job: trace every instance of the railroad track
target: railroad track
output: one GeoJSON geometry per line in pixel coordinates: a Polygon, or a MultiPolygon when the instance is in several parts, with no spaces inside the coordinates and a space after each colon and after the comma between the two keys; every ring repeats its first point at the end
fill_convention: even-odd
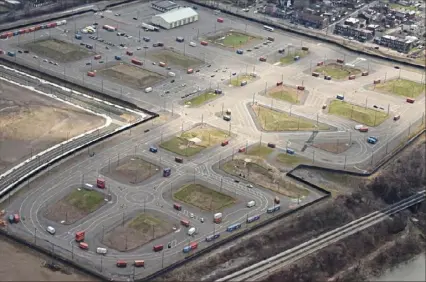
{"type": "Polygon", "coordinates": [[[27,175],[43,166],[48,164],[52,160],[69,151],[84,145],[85,144],[94,141],[99,138],[101,138],[112,133],[111,129],[106,129],[102,130],[98,130],[86,135],[63,144],[57,145],[53,147],[41,155],[38,155],[16,166],[4,174],[0,179],[0,199],[6,195],[14,188],[14,184],[23,179],[27,175]]]}
{"type": "Polygon", "coordinates": [[[285,251],[272,257],[224,277],[217,280],[217,282],[228,281],[257,281],[269,275],[285,266],[294,262],[308,255],[332,244],[342,239],[365,229],[383,220],[390,215],[398,212],[425,200],[426,196],[426,190],[423,190],[380,211],[377,211],[353,221],[343,226],[323,234],[318,237],[293,248],[285,251]]]}

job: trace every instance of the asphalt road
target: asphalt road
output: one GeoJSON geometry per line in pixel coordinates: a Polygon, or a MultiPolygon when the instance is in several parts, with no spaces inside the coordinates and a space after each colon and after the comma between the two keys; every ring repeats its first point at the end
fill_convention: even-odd
{"type": "MultiPolygon", "coordinates": [[[[260,187],[248,188],[246,183],[237,183],[231,178],[213,169],[215,163],[230,156],[241,147],[259,142],[273,142],[281,151],[290,146],[299,155],[311,159],[314,164],[342,168],[365,170],[371,165],[373,155],[376,163],[385,150],[389,151],[401,143],[400,135],[405,135],[424,112],[424,95],[413,104],[406,104],[404,98],[382,94],[368,90],[365,86],[371,84],[376,79],[390,79],[398,76],[419,81],[423,79],[421,74],[407,70],[397,70],[378,61],[320,43],[292,36],[276,31],[272,33],[266,31],[260,26],[223,15],[224,23],[218,24],[211,10],[199,8],[200,20],[196,23],[168,31],[146,32],[136,26],[142,21],[148,21],[155,12],[145,4],[139,4],[104,12],[104,19],[97,15],[68,19],[68,25],[19,37],[19,44],[49,36],[77,43],[81,42],[72,38],[75,31],[95,22],[118,26],[120,31],[133,36],[128,39],[100,29],[98,36],[117,44],[123,42],[143,61],[147,69],[165,74],[169,71],[152,64],[148,54],[153,50],[152,44],[158,41],[207,62],[197,68],[201,71],[189,76],[183,66],[172,66],[171,70],[177,74],[173,84],[170,78],[153,86],[154,92],[148,93],[98,77],[92,78],[86,77],[86,72],[91,68],[99,68],[98,62],[91,60],[92,66],[85,66],[90,58],[71,63],[55,65],[43,62],[43,58],[33,58],[33,54],[17,53],[16,62],[38,67],[45,72],[52,72],[71,80],[76,80],[99,87],[108,92],[123,96],[151,109],[157,110],[163,108],[175,113],[173,120],[145,134],[142,129],[132,130],[132,135],[115,145],[101,150],[92,158],[80,155],[72,165],[66,165],[34,188],[12,201],[6,211],[18,211],[25,219],[21,224],[13,225],[11,230],[26,236],[34,236],[42,241],[47,240],[62,248],[59,252],[74,252],[74,259],[115,275],[131,275],[133,270],[115,268],[115,261],[119,258],[128,260],[145,259],[147,267],[142,270],[135,270],[135,275],[144,275],[155,271],[183,257],[182,249],[188,242],[199,241],[201,247],[210,243],[203,242],[207,235],[219,232],[225,237],[224,231],[229,224],[245,221],[248,215],[260,214],[267,217],[265,210],[272,205],[273,193],[260,187]],[[64,196],[84,179],[93,182],[101,170],[112,160],[138,154],[162,167],[172,167],[172,175],[168,179],[157,175],[137,186],[127,186],[107,178],[108,190],[113,196],[112,201],[86,218],[71,225],[62,225],[50,222],[41,215],[44,208],[64,196]],[[143,208],[159,212],[175,221],[195,214],[191,221],[199,232],[195,237],[189,237],[183,227],[165,236],[130,252],[123,253],[112,250],[103,258],[93,252],[101,244],[99,238],[105,230],[117,225],[123,217],[127,218],[143,208]],[[305,143],[311,136],[313,132],[261,132],[256,126],[247,105],[254,100],[260,104],[276,108],[332,125],[337,130],[317,133],[313,142],[330,143],[340,140],[354,143],[344,154],[333,154],[309,146],[304,150],[305,143]],[[177,134],[182,128],[187,129],[201,121],[224,130],[230,130],[235,135],[228,146],[212,148],[180,164],[174,163],[174,155],[160,150],[156,155],[148,151],[150,145],[158,145],[162,139],[177,134]],[[180,214],[172,208],[171,190],[194,179],[198,182],[236,196],[241,201],[224,212],[224,223],[215,226],[212,221],[212,214],[186,205],[180,214]],[[391,115],[398,112],[402,118],[396,122],[390,119],[379,126],[370,129],[368,135],[354,130],[356,122],[329,115],[321,109],[322,105],[335,98],[336,94],[344,94],[346,101],[370,107],[377,105],[389,107],[391,115]],[[238,56],[233,50],[220,48],[215,45],[190,47],[188,41],[199,42],[199,38],[218,30],[232,28],[263,37],[275,36],[273,44],[263,45],[262,40],[244,48],[254,50],[238,56]],[[328,81],[310,76],[317,62],[341,58],[359,68],[370,71],[370,75],[349,81],[328,81]],[[278,81],[291,85],[304,85],[309,93],[303,105],[293,105],[265,97],[260,93],[278,81]],[[293,49],[301,46],[309,47],[311,53],[299,61],[285,67],[258,61],[259,56],[272,56],[280,48],[293,49]],[[225,91],[224,96],[198,108],[188,108],[183,105],[180,96],[203,89],[218,87],[225,91]],[[231,87],[226,81],[233,72],[243,73],[256,71],[259,78],[244,87],[231,87]],[[86,229],[87,239],[91,246],[89,252],[78,249],[73,241],[74,232],[86,229]],[[232,109],[232,122],[226,122],[216,115],[224,109],[232,109]],[[174,246],[161,253],[153,253],[152,245],[170,243],[174,246]],[[375,146],[366,142],[366,136],[378,136],[379,141],[375,146]],[[47,224],[57,228],[57,233],[54,237],[45,232],[47,224]],[[256,200],[257,206],[248,210],[244,204],[251,199],[256,200]],[[148,36],[152,39],[149,44],[139,42],[139,37],[148,36]],[[185,37],[185,43],[175,42],[176,35],[185,37]],[[205,219],[205,224],[198,221],[201,217],[205,219]],[[146,56],[144,46],[148,47],[146,56]]],[[[122,55],[123,61],[130,62],[130,57],[123,55],[126,50],[112,46],[108,51],[103,43],[96,43],[96,51],[109,61],[116,55],[122,55]]],[[[17,38],[0,41],[0,47],[4,50],[19,50],[17,38]]],[[[295,204],[294,200],[282,198],[282,210],[287,210],[295,204]]],[[[319,197],[317,192],[311,191],[310,195],[302,200],[301,204],[319,197]]],[[[94,44],[93,40],[83,35],[83,42],[94,44]]]]}

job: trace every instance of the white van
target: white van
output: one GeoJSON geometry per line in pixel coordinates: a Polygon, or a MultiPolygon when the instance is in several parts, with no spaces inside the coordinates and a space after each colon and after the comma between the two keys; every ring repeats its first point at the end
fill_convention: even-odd
{"type": "Polygon", "coordinates": [[[100,254],[106,254],[107,253],[107,249],[105,248],[98,247],[96,250],[97,253],[100,254]]]}
{"type": "Polygon", "coordinates": [[[85,185],[84,183],[84,188],[87,190],[93,190],[93,185],[86,183],[85,185]]]}
{"type": "Polygon", "coordinates": [[[255,206],[256,205],[255,201],[250,201],[247,203],[247,207],[250,208],[255,206]]]}
{"type": "Polygon", "coordinates": [[[355,125],[354,127],[357,131],[358,130],[364,127],[364,125],[358,124],[359,125],[355,125]]]}
{"type": "Polygon", "coordinates": [[[147,93],[152,92],[153,88],[151,87],[149,87],[145,89],[145,93],[147,93]]]}
{"type": "Polygon", "coordinates": [[[174,72],[170,72],[167,74],[171,77],[175,77],[175,73],[174,72]]]}
{"type": "Polygon", "coordinates": [[[46,229],[46,231],[52,235],[54,235],[56,231],[55,228],[54,228],[50,226],[49,225],[46,229]]]}
{"type": "Polygon", "coordinates": [[[195,42],[191,42],[188,44],[192,47],[196,47],[196,43],[195,42]]]}
{"type": "Polygon", "coordinates": [[[191,227],[188,231],[188,235],[191,236],[195,233],[196,230],[195,227],[191,227]]]}

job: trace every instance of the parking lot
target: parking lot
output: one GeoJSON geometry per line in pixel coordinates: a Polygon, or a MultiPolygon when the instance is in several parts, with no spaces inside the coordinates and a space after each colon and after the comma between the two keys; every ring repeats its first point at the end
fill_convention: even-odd
{"type": "MultiPolygon", "coordinates": [[[[248,217],[263,214],[262,219],[271,216],[267,210],[274,205],[275,191],[259,187],[248,178],[241,179],[241,172],[229,169],[237,166],[228,165],[228,175],[216,167],[227,158],[233,160],[237,151],[253,143],[272,142],[282,149],[289,146],[310,162],[323,162],[346,166],[346,158],[356,165],[372,160],[376,144],[367,143],[365,134],[353,129],[357,123],[351,113],[362,107],[403,114],[403,123],[412,125],[408,116],[421,111],[408,107],[403,98],[371,91],[373,80],[395,78],[402,75],[400,70],[324,44],[294,37],[279,31],[269,32],[259,25],[198,7],[199,18],[197,22],[169,30],[147,31],[141,28],[142,23],[149,23],[152,16],[158,13],[146,3],[128,5],[110,11],[66,19],[66,24],[0,40],[0,48],[6,52],[14,52],[15,56],[3,55],[7,59],[31,66],[40,70],[120,97],[125,96],[145,108],[154,110],[176,104],[175,112],[180,111],[166,126],[138,132],[131,132],[131,137],[123,137],[121,147],[102,149],[79,169],[86,172],[85,177],[94,181],[99,175],[99,169],[111,168],[111,161],[124,166],[124,158],[133,159],[134,154],[161,169],[170,168],[173,175],[166,179],[159,174],[136,185],[125,185],[117,179],[108,176],[108,189],[114,196],[110,202],[71,228],[57,224],[58,242],[67,251],[76,230],[91,230],[89,239],[94,247],[103,244],[99,239],[120,224],[125,230],[128,219],[146,209],[161,213],[178,225],[181,218],[189,218],[201,232],[195,237],[189,236],[183,227],[175,226],[172,232],[127,254],[112,250],[104,260],[92,250],[79,252],[83,262],[90,261],[94,267],[108,268],[114,273],[129,275],[129,269],[116,270],[115,263],[118,257],[129,261],[143,257],[147,263],[147,268],[135,273],[142,276],[155,271],[168,264],[182,258],[182,248],[192,241],[200,242],[200,247],[207,246],[206,235],[226,230],[229,224],[246,221],[248,217]],[[210,146],[211,134],[189,136],[200,138],[211,147],[193,158],[187,155],[188,144],[177,138],[201,122],[226,132],[215,146],[210,146]],[[192,204],[196,200],[214,194],[213,190],[236,199],[235,205],[224,210],[224,222],[220,225],[213,224],[211,211],[192,204]],[[357,143],[343,155],[333,154],[320,148],[324,144],[339,142],[339,138],[357,143]],[[316,136],[312,132],[315,125],[327,124],[336,129],[322,132],[316,139],[318,149],[306,145],[307,140],[316,136]],[[191,184],[204,185],[190,188],[205,191],[190,199],[183,195],[176,201],[175,193],[191,184]],[[274,98],[266,92],[280,85],[288,87],[293,103],[283,99],[285,92],[274,98]],[[167,246],[165,257],[151,250],[157,242],[167,246]],[[182,103],[199,94],[205,94],[200,102],[182,103]],[[323,79],[327,72],[342,74],[342,78],[323,79]],[[185,148],[185,161],[177,162],[175,156],[185,148]],[[355,69],[359,75],[354,81],[346,77],[355,69]],[[183,210],[176,210],[172,204],[178,200],[183,205],[183,210]],[[224,119],[224,107],[232,113],[232,119],[224,119]],[[257,200],[256,208],[246,207],[248,200],[257,200]],[[347,103],[335,105],[336,94],[347,103]],[[299,86],[307,87],[303,97],[299,97],[299,86]],[[306,124],[307,132],[300,132],[300,120],[306,124]],[[308,48],[298,59],[293,59],[303,47],[308,48]],[[265,130],[261,131],[255,122],[262,125],[261,108],[265,130]],[[367,69],[371,75],[362,77],[359,73],[367,69]],[[258,104],[257,118],[251,102],[258,104]],[[114,31],[104,30],[103,25],[115,27],[114,31]],[[293,125],[294,132],[287,133],[291,121],[293,125]],[[314,71],[322,72],[317,77],[311,76],[314,71]],[[206,89],[221,89],[220,94],[206,89]],[[182,37],[184,42],[177,42],[176,37],[182,37]],[[341,117],[350,110],[350,117],[341,117]],[[151,152],[151,146],[158,149],[151,152]],[[168,146],[160,146],[169,141],[168,146]]],[[[22,214],[31,219],[43,218],[30,205],[42,209],[47,201],[58,202],[81,182],[81,176],[70,172],[71,167],[66,167],[55,176],[62,181],[40,185],[40,191],[12,202],[12,206],[23,206],[22,214]],[[46,200],[51,192],[55,194],[51,200],[46,200]]],[[[379,128],[371,128],[372,134],[380,137],[380,144],[385,144],[391,129],[402,129],[405,124],[388,120],[379,128]]],[[[281,196],[282,208],[288,209],[299,203],[299,190],[293,190],[293,196],[281,196]]],[[[319,195],[312,190],[302,201],[306,203],[319,195]]],[[[46,223],[35,223],[37,230],[44,230],[46,223]]],[[[136,182],[142,174],[132,171],[137,175],[129,180],[136,182]]],[[[416,76],[404,70],[402,77],[416,76]]],[[[110,241],[120,237],[119,229],[110,241]]],[[[240,164],[245,156],[234,160],[240,164]]],[[[272,177],[266,184],[276,183],[272,177]]],[[[270,161],[272,155],[262,156],[270,161]]],[[[414,107],[421,107],[417,101],[414,107]]]]}
{"type": "Polygon", "coordinates": [[[66,24],[58,27],[36,31],[1,41],[1,48],[8,51],[13,50],[17,56],[10,59],[37,67],[48,72],[74,80],[120,96],[125,95],[136,101],[149,104],[158,104],[159,100],[178,101],[183,97],[200,93],[209,88],[227,88],[231,77],[239,74],[255,72],[260,73],[270,67],[269,63],[259,62],[259,56],[267,56],[286,46],[301,44],[293,39],[276,37],[275,41],[265,40],[272,34],[260,27],[234,20],[223,15],[212,15],[210,11],[198,8],[199,22],[168,30],[161,29],[158,33],[141,28],[142,23],[149,23],[152,16],[159,13],[147,4],[131,5],[113,11],[109,10],[102,13],[69,18],[66,24]],[[133,57],[143,64],[142,68],[165,77],[153,84],[137,88],[115,79],[110,79],[104,75],[87,76],[88,71],[96,72],[113,63],[130,63],[133,57]],[[236,54],[236,48],[222,48],[214,43],[204,47],[199,42],[213,33],[232,30],[255,36],[259,39],[238,48],[244,51],[243,55],[236,54]],[[199,61],[194,66],[194,74],[187,74],[188,65],[171,64],[166,67],[160,67],[157,53],[165,50],[179,54],[181,57],[199,61]],[[105,25],[116,27],[117,31],[108,31],[102,28],[105,25]],[[50,48],[61,48],[63,52],[56,52],[53,56],[50,48]],[[146,87],[152,87],[153,91],[147,94],[142,91],[146,87]],[[94,32],[83,33],[82,30],[91,26],[94,32]],[[177,42],[175,37],[184,37],[184,43],[177,42]],[[77,32],[81,34],[81,39],[74,38],[77,32]],[[225,19],[222,23],[217,22],[218,17],[225,19]],[[162,47],[152,47],[159,43],[163,43],[162,47]],[[95,59],[94,54],[100,55],[101,59],[95,59]],[[63,53],[68,49],[73,49],[71,53],[63,53]],[[176,76],[170,77],[168,72],[173,72],[176,76]],[[190,46],[189,42],[194,42],[196,46],[190,46]],[[71,56],[74,60],[66,59],[71,56]]]}

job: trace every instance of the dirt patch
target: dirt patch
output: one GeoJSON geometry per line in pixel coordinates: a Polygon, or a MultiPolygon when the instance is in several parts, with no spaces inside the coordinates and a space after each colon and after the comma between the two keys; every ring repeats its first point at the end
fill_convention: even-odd
{"type": "Polygon", "coordinates": [[[55,61],[64,63],[77,61],[91,56],[95,54],[87,49],[83,48],[78,45],[56,39],[45,39],[25,44],[25,48],[35,53],[40,56],[49,58],[55,61]]]}
{"type": "Polygon", "coordinates": [[[0,82],[0,171],[5,171],[20,162],[54,145],[93,129],[101,126],[105,123],[105,119],[82,110],[50,98],[16,86],[8,83],[0,82]]]}
{"type": "Polygon", "coordinates": [[[116,227],[110,232],[106,234],[102,242],[109,247],[119,251],[131,251],[149,242],[173,232],[173,228],[174,224],[167,219],[164,214],[152,211],[140,213],[123,224],[116,227]]]}
{"type": "Polygon", "coordinates": [[[152,86],[165,78],[159,74],[146,70],[142,69],[142,68],[123,63],[120,63],[97,71],[98,74],[116,83],[121,84],[137,89],[138,89],[152,86]]]}
{"type": "Polygon", "coordinates": [[[90,191],[83,189],[78,190],[73,188],[73,191],[63,198],[52,205],[47,206],[44,211],[43,216],[48,219],[53,221],[67,225],[72,224],[85,217],[89,214],[95,211],[105,204],[104,198],[103,194],[96,191],[90,191]]]}
{"type": "Polygon", "coordinates": [[[154,61],[163,62],[168,66],[177,66],[186,69],[190,67],[194,68],[202,64],[204,62],[200,60],[199,59],[182,54],[175,51],[167,50],[160,50],[162,51],[158,51],[150,52],[148,53],[148,57],[152,59],[154,61]]]}
{"type": "Polygon", "coordinates": [[[338,143],[316,143],[312,146],[314,147],[331,153],[338,154],[342,153],[346,151],[350,148],[351,144],[349,144],[345,142],[342,142],[338,143]]]}
{"type": "Polygon", "coordinates": [[[173,196],[174,198],[184,202],[200,208],[204,210],[213,211],[219,211],[226,207],[233,205],[236,201],[236,199],[223,193],[214,190],[206,187],[200,184],[187,184],[180,188],[173,196]]]}
{"type": "Polygon", "coordinates": [[[0,276],[2,281],[98,281],[96,278],[82,274],[67,266],[63,266],[65,271],[58,271],[54,272],[43,266],[46,261],[50,261],[51,259],[29,248],[11,241],[3,237],[0,237],[0,261],[2,262],[0,265],[0,276]]]}
{"type": "Polygon", "coordinates": [[[121,118],[127,122],[128,123],[134,123],[138,118],[137,116],[126,113],[124,113],[120,115],[120,119],[121,118]]]}
{"type": "Polygon", "coordinates": [[[150,162],[146,161],[140,156],[128,156],[122,159],[117,159],[111,160],[110,164],[106,167],[102,168],[101,173],[121,183],[135,185],[140,183],[146,180],[160,171],[160,168],[150,162]]]}
{"type": "Polygon", "coordinates": [[[352,193],[356,190],[355,188],[362,184],[366,180],[361,177],[353,176],[345,174],[341,174],[310,168],[304,168],[293,171],[293,175],[297,176],[328,191],[331,192],[333,197],[337,197],[341,194],[348,194],[352,193]]]}
{"type": "Polygon", "coordinates": [[[172,138],[160,144],[160,148],[161,147],[171,152],[175,153],[179,155],[188,157],[193,156],[205,149],[219,144],[229,138],[228,133],[230,132],[225,132],[207,125],[199,125],[187,131],[183,132],[178,136],[172,138]]]}
{"type": "Polygon", "coordinates": [[[309,191],[303,187],[287,180],[285,180],[283,174],[275,167],[271,165],[261,158],[254,156],[244,156],[236,155],[234,159],[224,163],[221,167],[224,171],[232,175],[246,179],[251,182],[278,193],[293,198],[300,198],[309,194],[309,191]]]}

